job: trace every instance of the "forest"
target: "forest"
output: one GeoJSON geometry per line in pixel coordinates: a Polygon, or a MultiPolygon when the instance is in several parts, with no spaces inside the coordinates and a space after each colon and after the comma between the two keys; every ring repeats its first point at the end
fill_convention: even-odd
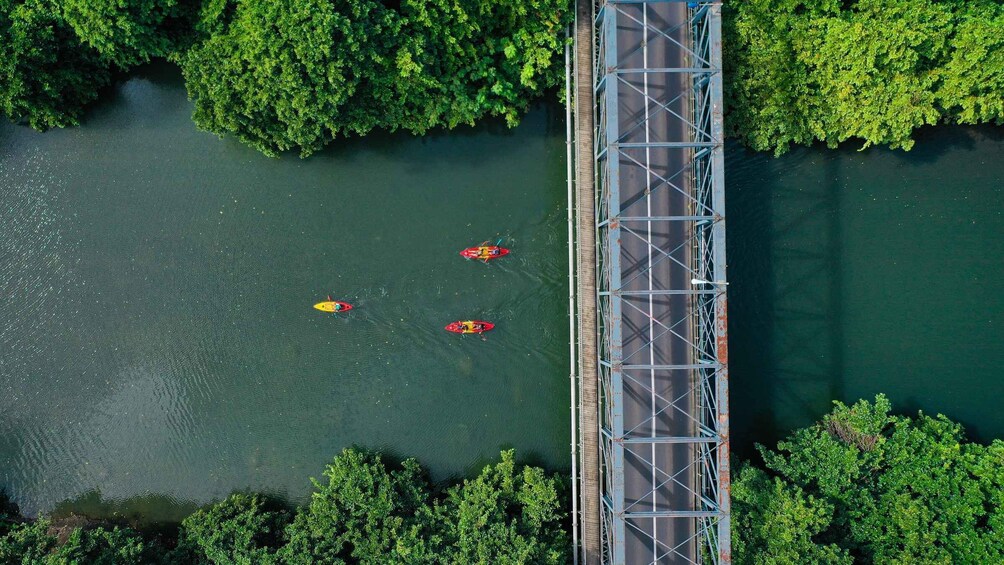
{"type": "Polygon", "coordinates": [[[103,89],[126,76],[129,69],[154,59],[169,59],[181,67],[199,128],[221,135],[231,135],[270,156],[289,150],[306,157],[338,136],[363,135],[377,128],[422,134],[435,127],[451,128],[493,116],[515,126],[531,102],[563,82],[564,33],[571,13],[565,0],[464,0],[408,0],[386,3],[371,0],[35,0],[0,0],[0,111],[11,121],[40,129],[78,125],[87,107],[98,99],[103,89]]]}
{"type": "MultiPolygon", "coordinates": [[[[403,0],[394,3],[371,0],[0,0],[0,111],[9,119],[41,130],[76,125],[105,88],[126,77],[129,69],[154,59],[167,59],[181,66],[198,128],[221,135],[230,135],[270,156],[292,150],[306,157],[339,136],[363,135],[376,129],[422,134],[434,128],[451,128],[494,116],[515,126],[532,101],[560,88],[565,70],[562,58],[571,12],[568,0],[403,0]]],[[[831,147],[851,139],[909,150],[915,128],[943,122],[969,124],[1004,121],[1004,4],[996,0],[727,0],[723,6],[723,41],[727,131],[753,149],[783,154],[793,144],[825,143],[831,147]]]]}
{"type": "Polygon", "coordinates": [[[981,564],[1004,562],[1004,441],[994,440],[989,446],[967,441],[963,427],[941,415],[932,417],[921,412],[914,418],[892,414],[889,400],[880,394],[871,402],[862,400],[849,407],[837,401],[833,411],[816,424],[796,431],[774,449],[759,446],[763,466],[746,463],[733,470],[733,556],[736,564],[799,564],[904,563],[981,564]]]}
{"type": "Polygon", "coordinates": [[[913,147],[912,133],[918,127],[946,122],[965,124],[1004,123],[1004,3],[994,0],[733,0],[724,5],[723,42],[727,131],[752,149],[783,154],[794,144],[808,145],[820,141],[831,147],[852,139],[862,147],[878,144],[905,149],[913,147]]]}
{"type": "Polygon", "coordinates": [[[500,461],[486,466],[476,477],[442,488],[429,482],[427,474],[414,458],[396,464],[386,461],[377,453],[353,448],[342,451],[324,471],[324,480],[313,482],[314,490],[307,505],[294,508],[273,497],[256,493],[236,493],[185,518],[174,533],[152,532],[109,521],[72,526],[73,521],[44,518],[29,520],[20,516],[17,507],[5,498],[0,499],[0,563],[95,564],[301,564],[322,563],[481,564],[565,564],[570,543],[565,528],[567,495],[560,479],[532,466],[517,464],[513,451],[502,452],[500,461]]]}

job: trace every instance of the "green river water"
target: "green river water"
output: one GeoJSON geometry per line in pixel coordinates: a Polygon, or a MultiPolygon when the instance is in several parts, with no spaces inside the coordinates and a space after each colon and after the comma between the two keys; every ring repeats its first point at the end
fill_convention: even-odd
{"type": "Polygon", "coordinates": [[[897,411],[941,413],[963,423],[975,439],[1003,438],[1004,358],[1004,128],[940,126],[919,131],[912,151],[800,148],[779,159],[748,153],[732,144],[726,158],[728,232],[731,394],[733,451],[749,457],[754,441],[771,444],[793,428],[809,424],[830,409],[833,398],[849,402],[886,392],[897,411]]]}
{"type": "MultiPolygon", "coordinates": [[[[0,482],[29,513],[57,508],[97,512],[116,510],[169,519],[234,489],[262,489],[300,500],[333,454],[352,443],[421,459],[436,479],[467,474],[509,445],[533,461],[558,470],[569,465],[563,110],[554,105],[540,105],[514,131],[494,124],[421,138],[382,133],[342,142],[308,160],[274,159],[195,129],[180,77],[168,67],[154,67],[129,80],[89,113],[83,127],[41,134],[0,125],[0,482]],[[489,266],[458,257],[461,247],[502,237],[514,255],[489,266]],[[470,316],[499,323],[485,341],[443,332],[445,323],[470,316]],[[323,315],[310,307],[329,294],[357,305],[346,315],[323,315]]],[[[732,146],[727,153],[733,446],[741,454],[827,412],[830,401],[887,392],[899,409],[941,411],[964,422],[980,438],[1004,435],[999,368],[1004,360],[1001,186],[1004,175],[1004,132],[994,128],[938,128],[922,132],[913,152],[800,149],[778,160],[732,146]]]]}
{"type": "Polygon", "coordinates": [[[129,81],[88,115],[83,127],[40,134],[6,125],[0,131],[0,218],[2,237],[0,325],[0,480],[26,511],[47,510],[67,498],[82,506],[157,494],[136,504],[148,513],[167,512],[172,505],[221,497],[237,487],[269,490],[298,499],[337,451],[354,443],[420,459],[437,479],[469,473],[510,445],[524,457],[555,467],[567,467],[569,433],[564,111],[558,106],[536,108],[517,130],[493,125],[424,137],[379,134],[340,143],[311,159],[269,159],[238,143],[196,131],[180,75],[168,68],[155,68],[129,81]],[[500,238],[513,250],[512,256],[488,265],[460,258],[461,248],[500,238]],[[443,331],[448,322],[474,317],[498,323],[486,341],[443,331]],[[329,294],[356,306],[345,315],[322,314],[311,307],[329,294]]]}

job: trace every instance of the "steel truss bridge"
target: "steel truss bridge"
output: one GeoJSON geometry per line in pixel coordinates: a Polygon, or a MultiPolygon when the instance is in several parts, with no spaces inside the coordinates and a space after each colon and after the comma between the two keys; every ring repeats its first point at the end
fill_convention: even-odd
{"type": "MultiPolygon", "coordinates": [[[[579,462],[577,519],[581,541],[577,560],[617,564],[730,563],[730,508],[727,320],[720,2],[691,2],[668,0],[578,0],[575,79],[592,83],[592,100],[585,100],[579,83],[575,103],[578,145],[592,137],[592,167],[577,166],[576,186],[592,185],[595,223],[595,353],[580,345],[578,444],[579,462]],[[583,45],[583,2],[589,3],[591,45],[583,45]],[[589,406],[588,381],[597,378],[596,405],[589,406]],[[595,354],[595,374],[588,374],[589,360],[580,357],[595,354]],[[590,68],[584,68],[585,51],[589,49],[590,68]],[[589,183],[583,182],[583,171],[593,172],[589,183]],[[591,122],[591,135],[580,132],[591,122]]],[[[584,300],[579,302],[580,335],[591,330],[582,326],[584,300]]],[[[579,231],[579,262],[585,239],[579,231]]]]}

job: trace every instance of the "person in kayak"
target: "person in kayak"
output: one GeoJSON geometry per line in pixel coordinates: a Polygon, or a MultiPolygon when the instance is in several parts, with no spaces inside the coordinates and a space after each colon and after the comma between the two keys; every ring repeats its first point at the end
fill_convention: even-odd
{"type": "Polygon", "coordinates": [[[477,323],[473,323],[472,326],[473,331],[482,331],[483,329],[483,324],[477,323]]]}

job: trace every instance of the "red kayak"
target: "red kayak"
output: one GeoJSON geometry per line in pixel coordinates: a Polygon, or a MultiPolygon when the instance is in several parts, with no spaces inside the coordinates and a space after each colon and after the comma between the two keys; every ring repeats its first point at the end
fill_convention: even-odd
{"type": "Polygon", "coordinates": [[[473,333],[480,334],[486,331],[492,330],[495,326],[493,323],[485,321],[474,320],[470,321],[458,321],[451,323],[444,328],[450,332],[464,334],[471,334],[473,333]]]}
{"type": "Polygon", "coordinates": [[[461,256],[470,259],[486,261],[503,257],[510,253],[510,250],[502,247],[481,245],[464,249],[460,253],[461,256]]]}

